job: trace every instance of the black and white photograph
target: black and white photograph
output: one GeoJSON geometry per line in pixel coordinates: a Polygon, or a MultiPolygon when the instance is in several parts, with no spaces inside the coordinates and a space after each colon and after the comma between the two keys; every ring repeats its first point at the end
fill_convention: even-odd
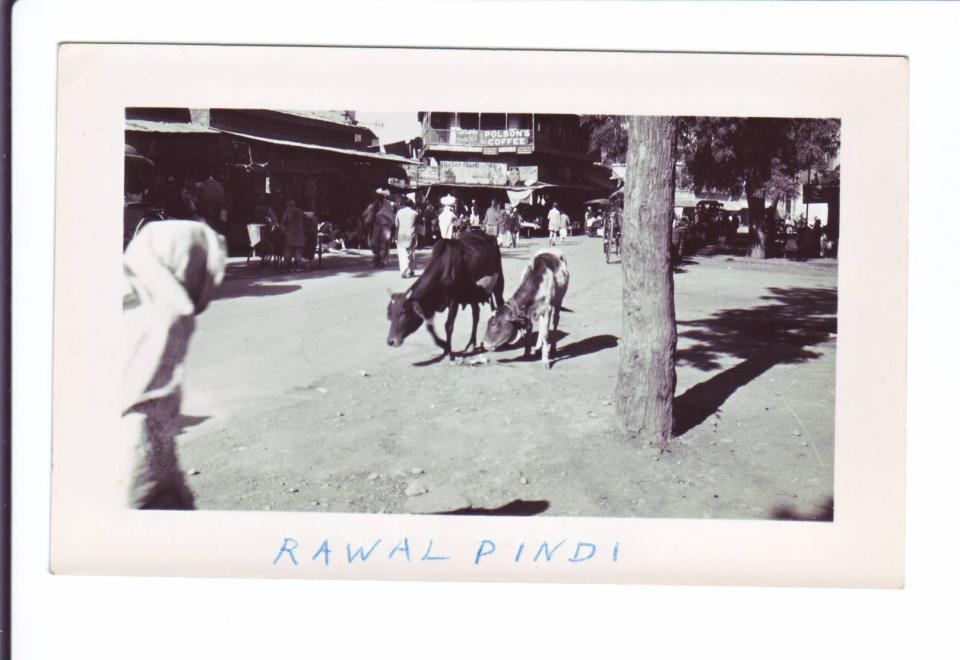
{"type": "Polygon", "coordinates": [[[620,652],[669,657],[935,656],[949,646],[950,608],[943,606],[958,576],[949,492],[957,447],[951,436],[955,270],[950,250],[960,232],[949,211],[956,184],[956,10],[947,3],[710,2],[242,3],[24,0],[11,9],[11,140],[0,167],[10,165],[10,554],[12,656],[127,658],[329,655],[446,657],[593,656],[620,652]]]}
{"type": "Polygon", "coordinates": [[[62,46],[58,114],[56,312],[51,525],[53,572],[175,576],[887,586],[898,584],[900,488],[898,343],[885,335],[902,331],[902,232],[904,67],[894,59],[307,48],[74,45],[62,46]],[[381,76],[384,67],[458,72],[412,92],[403,76],[381,76]],[[558,71],[604,92],[589,103],[569,97],[553,82],[558,71]],[[837,81],[870,85],[888,104],[868,104],[837,81]],[[869,146],[886,130],[888,160],[870,159],[869,146]],[[538,84],[498,76],[521,62],[538,84]],[[885,294],[882,306],[863,290],[866,272],[885,294]],[[307,71],[324,85],[307,88],[297,82],[307,71]],[[890,377],[868,377],[879,364],[890,377]]]}
{"type": "Polygon", "coordinates": [[[842,126],[838,117],[661,116],[474,111],[454,105],[411,112],[161,107],[125,108],[123,242],[123,434],[128,462],[117,476],[127,506],[137,509],[782,520],[833,521],[837,318],[842,126]]]}

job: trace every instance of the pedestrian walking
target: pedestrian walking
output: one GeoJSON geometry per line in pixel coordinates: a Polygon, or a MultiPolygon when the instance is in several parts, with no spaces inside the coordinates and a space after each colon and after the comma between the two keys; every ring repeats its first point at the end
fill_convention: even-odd
{"type": "Polygon", "coordinates": [[[517,244],[520,227],[520,214],[517,207],[513,207],[511,210],[510,219],[510,229],[511,247],[516,248],[517,244]]]}
{"type": "Polygon", "coordinates": [[[301,262],[305,243],[304,220],[304,212],[299,208],[293,198],[288,198],[283,216],[280,223],[284,233],[284,264],[295,260],[296,264],[294,268],[298,269],[302,266],[301,262]]]}
{"type": "Polygon", "coordinates": [[[411,199],[404,198],[401,207],[396,213],[396,229],[398,262],[402,278],[413,277],[415,273],[415,249],[417,242],[417,226],[418,214],[411,199]]]}
{"type": "Polygon", "coordinates": [[[501,247],[505,247],[510,244],[511,241],[510,234],[512,206],[508,204],[500,211],[498,217],[498,243],[501,247]]]}
{"type": "Polygon", "coordinates": [[[122,443],[123,463],[116,483],[123,485],[125,493],[117,495],[130,509],[194,509],[194,497],[179,465],[175,444],[182,393],[183,363],[195,325],[195,316],[205,309],[224,276],[226,255],[224,239],[200,221],[169,220],[147,224],[123,253],[125,288],[123,300],[123,378],[120,439],[122,443]]]}
{"type": "Polygon", "coordinates": [[[443,208],[438,219],[441,238],[452,239],[454,228],[457,218],[454,209],[457,199],[453,196],[449,194],[441,198],[440,202],[443,208]]]}
{"type": "Polygon", "coordinates": [[[499,234],[500,218],[500,214],[497,201],[493,200],[486,212],[484,218],[484,228],[486,233],[496,238],[499,234]]]}
{"type": "Polygon", "coordinates": [[[551,209],[548,213],[548,220],[549,242],[551,246],[555,245],[559,233],[561,213],[558,206],[558,203],[554,202],[551,209]]]}
{"type": "Polygon", "coordinates": [[[212,173],[200,185],[200,197],[199,201],[201,214],[205,219],[208,225],[221,233],[225,233],[226,216],[225,201],[225,194],[223,186],[212,173]]]}
{"type": "Polygon", "coordinates": [[[565,243],[565,240],[569,232],[570,222],[569,216],[565,212],[561,212],[560,216],[559,237],[559,241],[561,245],[565,243]]]}
{"type": "Polygon", "coordinates": [[[469,213],[469,222],[472,227],[480,227],[480,216],[479,207],[475,199],[471,201],[469,213]]]}

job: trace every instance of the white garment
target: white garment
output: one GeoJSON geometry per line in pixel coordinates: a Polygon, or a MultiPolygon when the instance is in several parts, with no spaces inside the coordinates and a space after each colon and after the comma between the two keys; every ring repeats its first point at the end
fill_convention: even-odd
{"type": "Polygon", "coordinates": [[[547,213],[548,223],[548,229],[552,231],[559,230],[560,226],[560,219],[561,215],[559,209],[553,208],[547,213]]]}
{"type": "Polygon", "coordinates": [[[400,272],[404,273],[415,268],[414,257],[414,251],[416,243],[416,221],[418,214],[416,210],[408,207],[403,207],[396,213],[397,231],[397,251],[400,272]]]}
{"type": "Polygon", "coordinates": [[[137,508],[191,508],[193,500],[177,464],[174,441],[183,379],[183,363],[195,324],[194,316],[204,310],[224,275],[226,257],[223,238],[202,222],[168,220],[148,224],[131,242],[124,254],[125,295],[123,301],[123,383],[121,397],[123,467],[117,482],[127,487],[127,505],[137,508]]]}
{"type": "Polygon", "coordinates": [[[440,214],[438,220],[441,236],[448,239],[452,238],[453,228],[457,217],[450,207],[444,207],[444,209],[440,214]]]}

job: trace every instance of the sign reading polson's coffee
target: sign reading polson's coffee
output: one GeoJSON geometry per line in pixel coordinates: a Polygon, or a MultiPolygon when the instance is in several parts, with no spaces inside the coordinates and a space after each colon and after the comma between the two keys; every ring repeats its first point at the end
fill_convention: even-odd
{"type": "Polygon", "coordinates": [[[458,145],[471,146],[506,148],[533,147],[533,129],[456,129],[452,142],[458,145]]]}

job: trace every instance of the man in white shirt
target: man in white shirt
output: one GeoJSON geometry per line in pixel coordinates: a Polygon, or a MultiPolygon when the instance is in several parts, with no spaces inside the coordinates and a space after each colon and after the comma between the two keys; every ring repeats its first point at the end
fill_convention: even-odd
{"type": "Polygon", "coordinates": [[[404,198],[402,207],[396,212],[395,228],[396,228],[398,260],[402,278],[413,277],[415,273],[416,222],[418,214],[414,207],[413,202],[408,198],[404,198]]]}
{"type": "Polygon", "coordinates": [[[438,218],[438,222],[441,234],[441,238],[449,239],[453,239],[453,230],[457,217],[453,209],[456,203],[456,198],[449,194],[440,199],[443,209],[438,218]]]}
{"type": "Polygon", "coordinates": [[[558,203],[554,202],[551,209],[548,213],[549,244],[552,246],[556,244],[556,240],[560,231],[561,219],[561,213],[558,207],[558,203]]]}

